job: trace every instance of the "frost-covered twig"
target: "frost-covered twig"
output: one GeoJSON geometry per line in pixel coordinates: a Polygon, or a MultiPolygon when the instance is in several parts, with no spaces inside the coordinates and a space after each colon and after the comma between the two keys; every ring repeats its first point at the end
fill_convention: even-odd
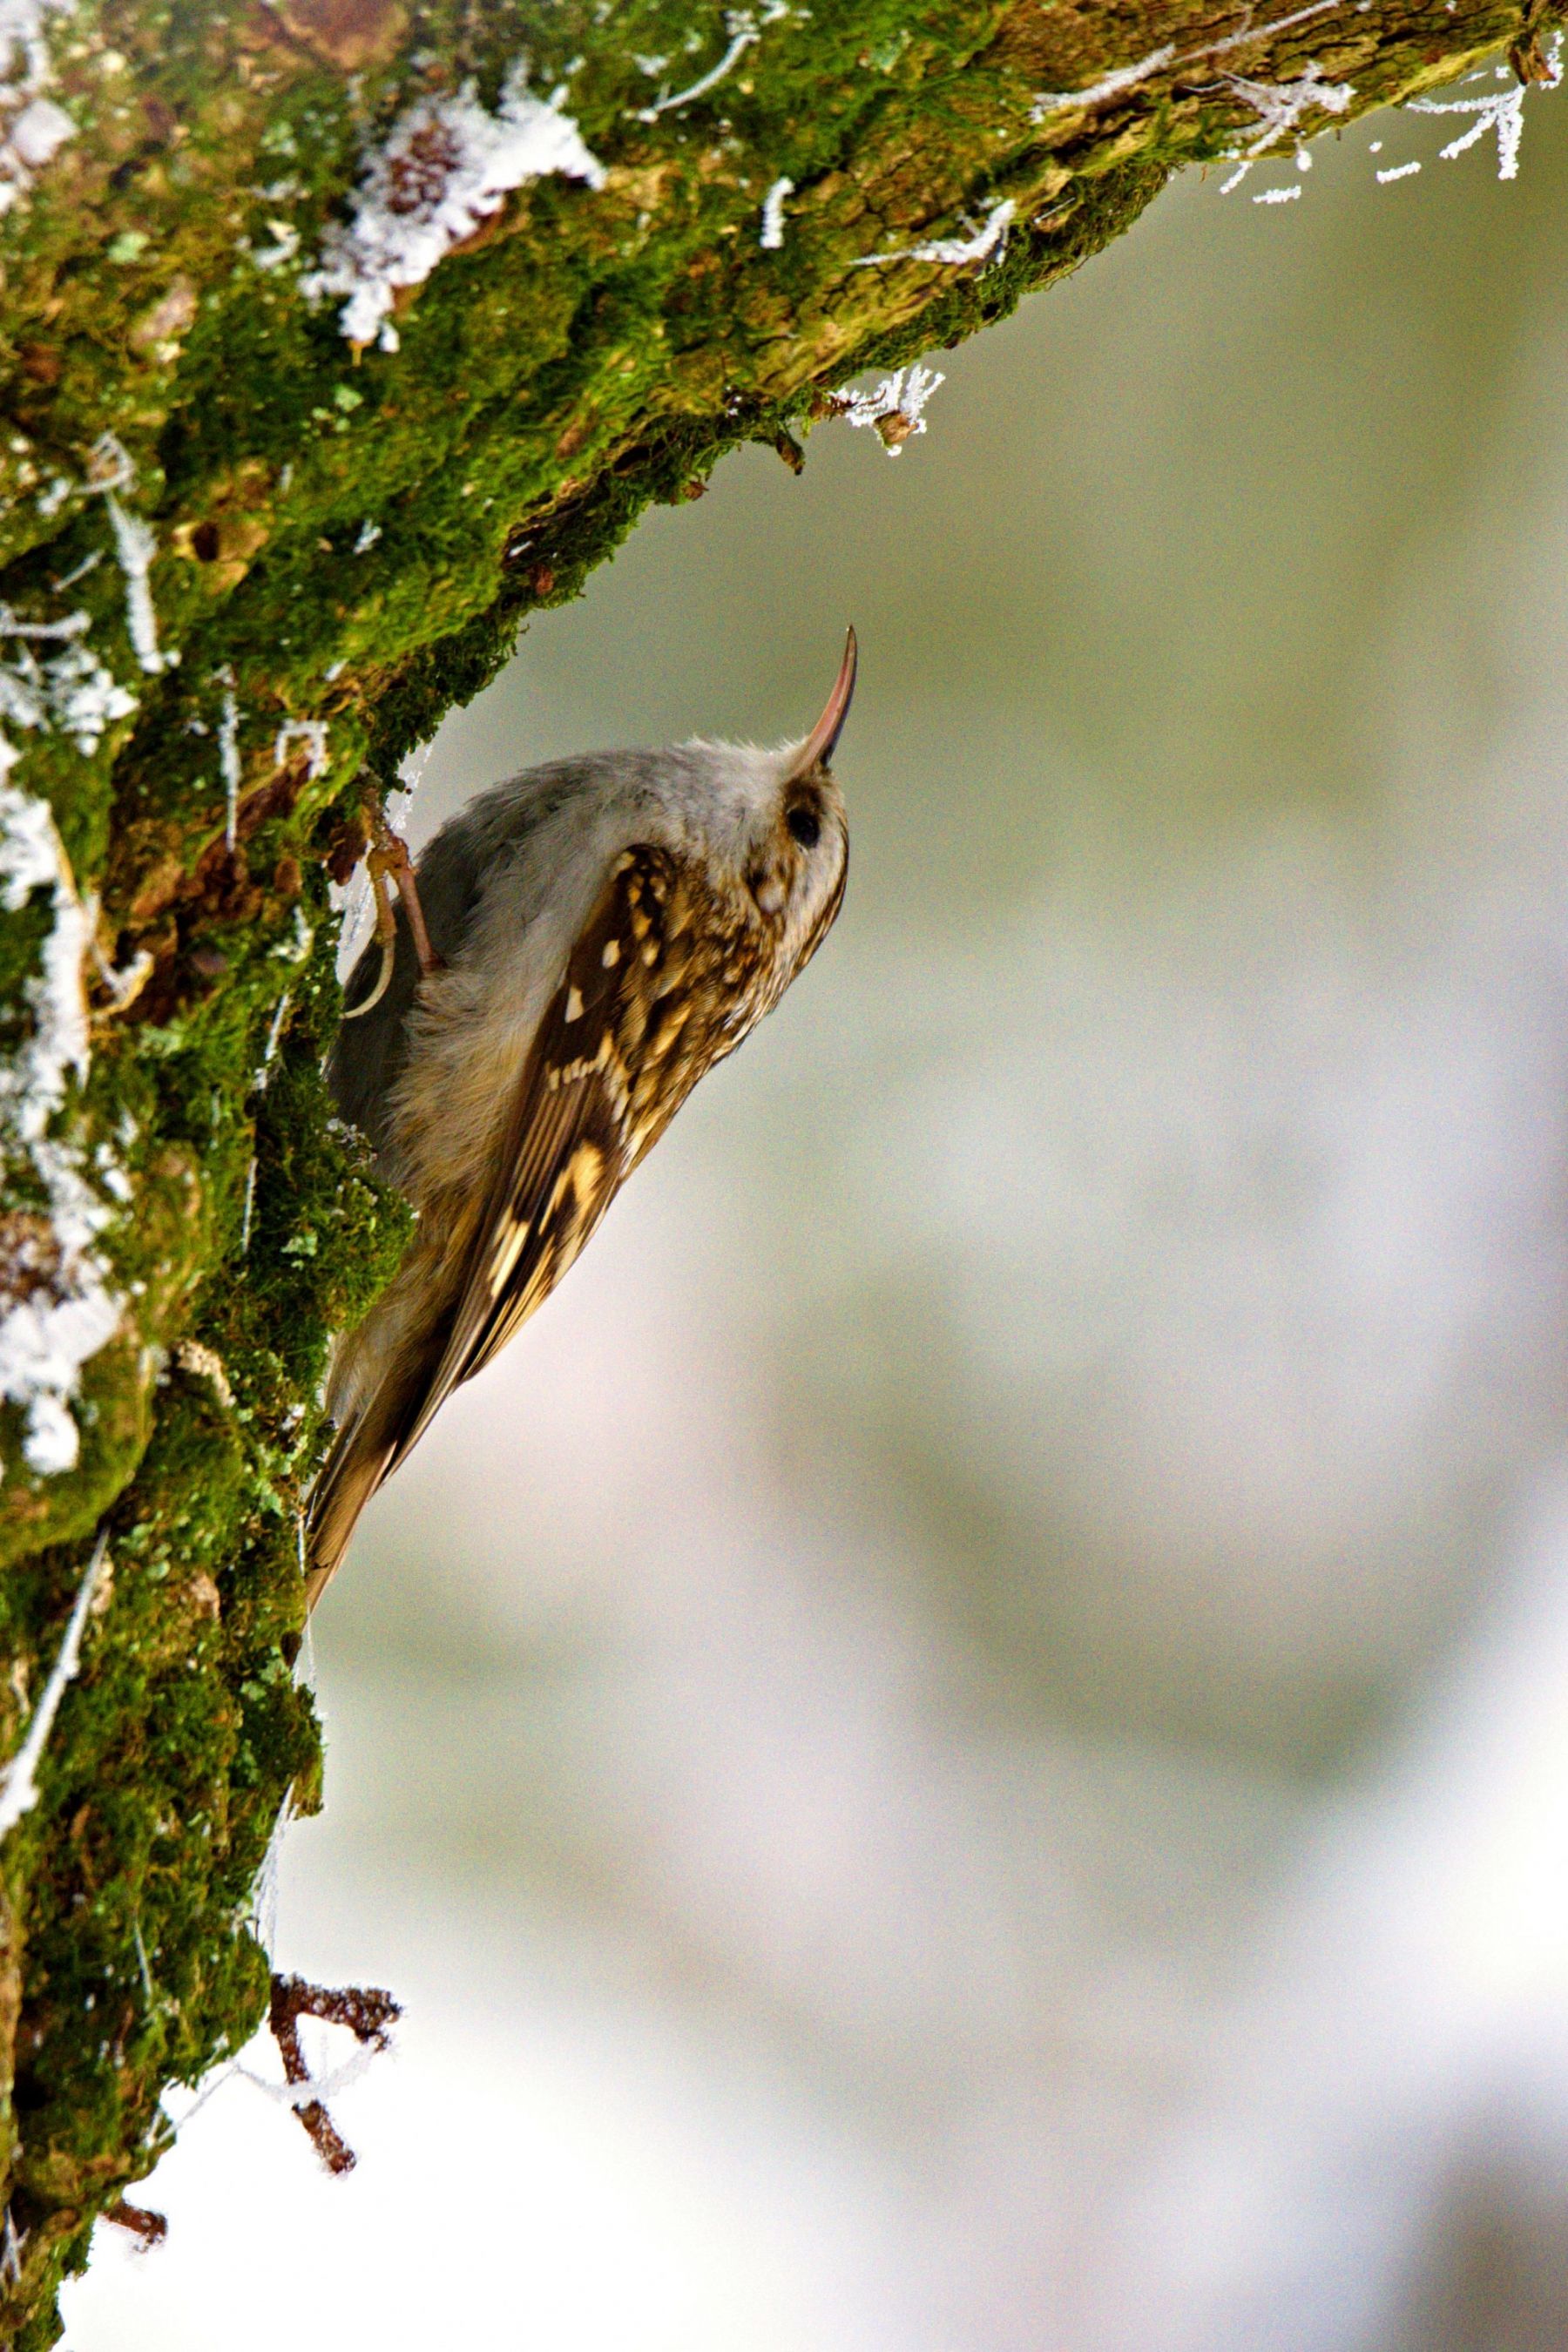
{"type": "Polygon", "coordinates": [[[116,435],[105,431],[90,453],[87,488],[104,497],[115,538],[117,554],[126,583],[128,629],[141,668],[153,675],[177,663],[178,655],[160,652],[155,613],[148,576],[157,541],[153,531],[141,518],[126,512],[117,494],[131,488],[136,476],[133,460],[116,435]]]}
{"type": "Polygon", "coordinates": [[[30,191],[37,174],[60,148],[77,134],[77,125],[62,107],[42,94],[54,77],[46,37],[47,18],[73,14],[76,0],[4,0],[0,7],[0,116],[10,116],[0,136],[0,216],[13,210],[30,191]]]}
{"type": "MultiPolygon", "coordinates": [[[[17,914],[38,887],[50,889],[55,917],[42,952],[42,971],[25,989],[34,1027],[26,1045],[0,1067],[0,1140],[28,1160],[47,1205],[42,1212],[13,1211],[0,1226],[0,1395],[26,1409],[24,1455],[37,1474],[55,1475],[76,1465],[80,1438],[66,1401],[76,1393],[82,1367],[119,1328],[121,1309],[92,1244],[111,1215],[81,1172],[81,1152],[47,1132],[73,1075],[82,1083],[89,1067],[89,1037],[83,972],[91,917],[79,895],[48,804],[0,780],[0,906],[17,914]]],[[[0,739],[0,779],[18,756],[0,739]]]]}
{"type": "Polygon", "coordinates": [[[258,1166],[257,1157],[253,1154],[248,1163],[243,1203],[239,1254],[243,1257],[247,1255],[251,1238],[258,1166]]]}
{"type": "Polygon", "coordinates": [[[86,612],[76,612],[57,622],[26,621],[0,604],[0,641],[11,641],[16,649],[0,663],[0,716],[27,730],[62,728],[87,757],[94,753],[109,723],[136,709],[136,698],[118,684],[106,666],[81,642],[91,624],[86,612]],[[58,650],[41,657],[36,648],[46,642],[58,646],[58,650]]]}
{"type": "MultiPolygon", "coordinates": [[[[1281,139],[1295,138],[1298,163],[1304,168],[1307,160],[1300,127],[1305,116],[1314,110],[1335,115],[1345,113],[1354,94],[1353,85],[1323,81],[1315,62],[1309,62],[1299,78],[1288,83],[1262,82],[1234,75],[1222,75],[1221,83],[1253,109],[1262,128],[1244,144],[1229,151],[1238,168],[1222,184],[1221,194],[1229,194],[1281,139]]],[[[1258,201],[1282,202],[1299,194],[1298,190],[1271,191],[1258,201]]]]}
{"type": "Polygon", "coordinates": [[[943,373],[918,363],[887,376],[868,393],[847,388],[829,396],[838,414],[853,427],[874,427],[890,456],[899,456],[909,438],[927,432],[923,411],[934,391],[946,380],[943,373]]]}
{"type": "Polygon", "coordinates": [[[1555,89],[1563,79],[1563,34],[1555,32],[1545,58],[1545,69],[1533,85],[1516,79],[1509,68],[1496,68],[1497,77],[1509,84],[1505,89],[1443,101],[1421,99],[1411,100],[1409,110],[1436,115],[1469,115],[1474,118],[1468,128],[1440,151],[1440,159],[1450,162],[1477,143],[1489,131],[1494,132],[1498,142],[1499,180],[1510,181],[1517,177],[1523,125],[1522,108],[1528,88],[1555,89]]]}
{"type": "Polygon", "coordinates": [[[331,762],[327,749],[328,723],[319,719],[286,719],[280,725],[275,737],[274,752],[275,768],[283,768],[295,743],[303,743],[306,749],[307,775],[312,781],[324,772],[331,762]]]}
{"type": "Polygon", "coordinates": [[[781,174],[766,191],[763,200],[759,244],[763,250],[776,250],[782,247],[784,237],[784,201],[795,189],[794,180],[781,174]]]}
{"type": "Polygon", "coordinates": [[[686,89],[655,101],[651,106],[636,110],[636,120],[650,123],[664,113],[680,109],[704,96],[726,78],[746,50],[758,41],[763,27],[789,15],[788,0],[769,0],[759,15],[752,10],[733,10],[726,13],[725,25],[731,37],[728,47],[716,64],[686,89]]]}
{"type": "Polygon", "coordinates": [[[243,772],[238,747],[238,707],[231,671],[226,672],[218,734],[220,770],[226,795],[226,846],[232,855],[237,845],[238,804],[243,772]]]}
{"type": "Polygon", "coordinates": [[[456,94],[420,98],[399,116],[382,145],[364,157],[351,220],[328,229],[317,268],[299,280],[307,300],[346,297],[339,317],[342,332],[353,344],[395,352],[399,339],[391,320],[397,293],[424,282],[445,257],[500,209],[508,194],[528,183],[555,173],[599,187],[605,172],[584,144],[573,120],[560,110],[561,89],[544,100],[528,91],[526,60],[509,70],[494,115],[483,106],[471,81],[456,94]]]}
{"type": "Polygon", "coordinates": [[[909,247],[858,257],[851,267],[869,267],[911,260],[957,267],[985,262],[1005,251],[1008,227],[1016,214],[1015,201],[1006,199],[994,206],[981,227],[965,238],[935,239],[909,247]]]}
{"type": "Polygon", "coordinates": [[[77,1594],[57,1658],[31,1718],[24,1741],[0,1778],[0,1838],[4,1838],[37,1802],[40,1794],[36,1775],[66,1689],[79,1670],[81,1643],[88,1615],[96,1596],[108,1549],[108,1529],[101,1528],[77,1594]]]}
{"type": "Polygon", "coordinates": [[[1034,100],[1031,117],[1037,123],[1058,112],[1092,109],[1138,86],[1167,68],[1207,62],[1268,38],[1340,6],[1342,0],[1308,0],[1310,4],[1263,26],[1247,26],[1239,32],[1178,55],[1173,45],[1166,45],[1129,67],[1115,69],[1095,83],[1075,91],[1041,92],[1034,100]]]}
{"type": "Polygon", "coordinates": [[[262,1062],[256,1072],[254,1084],[257,1091],[265,1093],[290,1002],[291,990],[286,988],[280,997],[268,1030],[262,1062]]]}

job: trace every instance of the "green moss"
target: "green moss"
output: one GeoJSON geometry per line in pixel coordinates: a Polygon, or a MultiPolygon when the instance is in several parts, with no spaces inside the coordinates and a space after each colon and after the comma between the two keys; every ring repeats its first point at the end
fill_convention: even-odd
{"type": "MultiPolygon", "coordinates": [[[[58,2281],[84,2258],[92,2219],[164,2144],[157,2095],[246,2039],[263,2011],[268,1970],[247,1921],[249,1890],[280,1807],[319,1802],[321,1757],[311,1707],[289,1671],[301,1618],[297,1513],[322,1441],[316,1397],[330,1333],[362,1313],[399,1259],[408,1217],[331,1118],[320,1069],[337,1012],[324,866],[366,755],[384,772],[495,672],[531,609],[572,597],[652,500],[679,501],[739,443],[805,438],[846,378],[962,339],[1079,265],[1132,221],[1176,165],[1221,153],[1247,112],[1206,75],[1156,77],[1113,107],[1032,118],[1035,92],[1082,87],[1128,59],[1214,37],[1196,0],[1142,0],[1110,16],[1005,1],[832,0],[773,23],[710,95],[646,122],[645,55],[668,56],[668,88],[710,66],[729,38],[721,9],[632,0],[605,26],[593,1],[394,10],[81,0],[58,39],[56,93],[79,131],[3,225],[0,599],[24,616],[87,615],[87,643],[139,699],[89,755],[58,729],[27,733],[16,781],[50,800],[77,876],[101,897],[103,958],[149,975],[128,1004],[95,990],[92,1076],[60,1124],[87,1165],[110,1150],[134,1202],[102,1240],[128,1318],[83,1382],[78,1468],[41,1480],[17,1462],[16,1409],[0,1410],[0,1618],[14,1674],[0,1685],[0,1752],[11,1751],[58,1643],[93,1529],[107,1514],[114,1577],[44,1765],[42,1801],[0,1852],[0,2112],[22,2267],[0,2294],[6,2341],[49,2344],[58,2281]],[[360,153],[416,95],[474,80],[492,103],[508,64],[527,49],[538,89],[567,76],[571,112],[609,172],[602,190],[549,178],[526,190],[399,309],[400,351],[355,353],[298,279],[352,192],[360,153]],[[1005,257],[984,270],[855,265],[1011,199],[1016,214],[1005,257]],[[118,498],[157,534],[151,584],[168,668],[140,668],[105,483],[128,471],[118,498]],[[762,194],[781,173],[795,181],[782,247],[759,248],[762,194]],[[318,28],[352,18],[364,54],[333,56],[318,28]],[[230,715],[242,774],[231,811],[222,748],[230,715]],[[326,727],[327,766],[316,773],[302,723],[326,727]]],[[[1517,10],[1476,0],[1436,12],[1377,0],[1247,52],[1247,70],[1353,80],[1358,112],[1458,69],[1514,33],[1517,10]]],[[[0,922],[0,1055],[17,1054],[51,912],[45,894],[0,922]]],[[[25,1154],[8,1170],[7,1210],[40,1205],[25,1154]]]]}

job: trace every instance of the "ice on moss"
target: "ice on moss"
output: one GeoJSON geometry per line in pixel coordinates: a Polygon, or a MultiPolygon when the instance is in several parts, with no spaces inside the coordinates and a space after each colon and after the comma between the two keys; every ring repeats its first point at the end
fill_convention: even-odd
{"type": "Polygon", "coordinates": [[[365,156],[350,220],[328,229],[317,267],[299,281],[308,300],[342,297],[340,328],[351,343],[396,350],[398,338],[391,319],[397,292],[426,281],[445,257],[500,209],[509,193],[551,173],[601,186],[605,172],[560,104],[563,89],[543,100],[528,90],[525,61],[510,70],[494,114],[481,103],[471,81],[455,95],[423,97],[400,114],[382,145],[365,156]]]}
{"type": "Polygon", "coordinates": [[[14,916],[42,888],[50,891],[54,921],[42,949],[41,968],[24,991],[32,1030],[25,1045],[0,1064],[0,1136],[8,1160],[29,1163],[46,1204],[38,1212],[16,1211],[0,1263],[0,1395],[26,1410],[23,1455],[38,1475],[57,1475],[74,1466],[79,1452],[79,1432],[68,1408],[84,1366],[119,1328],[122,1311],[94,1244],[112,1213],[85,1175],[81,1151],[49,1133],[72,1076],[84,1083],[90,1058],[83,971],[92,918],[79,897],[48,804],[5,781],[18,754],[0,740],[0,908],[14,916]]]}

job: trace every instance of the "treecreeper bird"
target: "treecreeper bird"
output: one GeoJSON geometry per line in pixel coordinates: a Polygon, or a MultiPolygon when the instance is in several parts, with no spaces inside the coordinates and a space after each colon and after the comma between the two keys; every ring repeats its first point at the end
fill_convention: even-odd
{"type": "Polygon", "coordinates": [[[334,1352],[326,1400],[337,1435],[309,1500],[308,1604],[312,1607],[342,1558],[364,1504],[416,1445],[447,1394],[490,1361],[568,1270],[618,1191],[705,1072],[735,1049],[806,964],[838,913],[847,877],[847,822],[830,763],[855,687],[854,631],[823,715],[805,740],[776,750],[697,741],[665,750],[607,752],[538,766],[491,787],[441,829],[414,868],[390,835],[373,855],[381,932],[354,966],[328,1073],[342,1114],[369,1138],[382,1168],[417,1210],[417,1234],[387,1292],[334,1352]],[[401,902],[395,919],[385,885],[395,876],[401,902]]]}

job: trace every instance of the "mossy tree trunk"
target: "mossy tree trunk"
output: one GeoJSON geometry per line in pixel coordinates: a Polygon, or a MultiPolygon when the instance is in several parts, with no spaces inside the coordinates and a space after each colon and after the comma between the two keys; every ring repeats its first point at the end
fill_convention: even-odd
{"type": "Polygon", "coordinates": [[[760,438],[790,457],[847,377],[958,340],[1077,266],[1132,221],[1175,166],[1305,134],[1437,83],[1506,47],[1522,78],[1540,74],[1543,22],[1498,0],[770,0],[747,15],[672,0],[407,6],[401,0],[43,0],[0,85],[0,353],[7,408],[0,457],[0,1556],[9,1677],[0,1680],[0,1757],[21,1746],[99,1535],[108,1537],[73,1682],[37,1767],[38,1794],[0,1845],[0,2149],[9,2221],[0,2249],[3,2340],[51,2343],[58,2278],[84,2259],[91,2222],[164,2145],[159,2095],[243,2042],[265,2013],[268,1966],[248,1927],[251,1887],[279,1811],[319,1801],[317,1727],[291,1669],[302,1615],[298,1507],[320,1449],[318,1384],[330,1330],[362,1309],[396,1261],[406,1221],[329,1115],[318,1068],[336,1013],[328,872],[347,870],[366,765],[383,776],[503,661],[531,608],[571,597],[650,500],[694,497],[726,448],[760,438]]]}

